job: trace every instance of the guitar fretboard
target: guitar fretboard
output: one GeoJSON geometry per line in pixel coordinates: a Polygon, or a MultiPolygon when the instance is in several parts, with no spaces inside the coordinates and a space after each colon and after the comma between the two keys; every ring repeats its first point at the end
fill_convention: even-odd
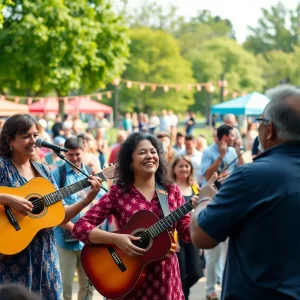
{"type": "MultiPolygon", "coordinates": [[[[68,196],[73,194],[90,186],[91,184],[89,183],[87,178],[80,181],[70,185],[62,188],[52,193],[43,196],[42,200],[43,199],[46,206],[49,206],[63,199],[68,196]]],[[[99,173],[94,176],[96,176],[100,177],[104,182],[106,179],[102,172],[99,173]]]]}
{"type": "Polygon", "coordinates": [[[193,209],[192,202],[191,200],[186,203],[171,213],[167,216],[156,223],[147,229],[147,230],[152,238],[156,237],[164,231],[171,227],[172,224],[176,222],[193,209]]]}

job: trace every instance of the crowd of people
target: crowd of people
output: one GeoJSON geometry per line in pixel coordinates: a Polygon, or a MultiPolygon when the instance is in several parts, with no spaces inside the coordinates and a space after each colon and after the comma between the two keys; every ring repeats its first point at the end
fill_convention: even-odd
{"type": "MultiPolygon", "coordinates": [[[[65,207],[65,220],[53,230],[41,230],[26,249],[12,256],[3,256],[0,260],[0,283],[21,283],[44,299],[72,299],[72,284],[76,268],[79,281],[79,299],[92,299],[93,289],[86,291],[87,279],[80,262],[80,254],[84,243],[115,244],[129,256],[143,255],[145,250],[133,244],[140,238],[130,235],[113,233],[110,226],[123,227],[134,213],[142,209],[150,210],[160,218],[164,216],[156,190],[156,183],[164,186],[168,194],[168,204],[171,212],[191,199],[195,210],[192,217],[188,214],[172,226],[171,230],[177,238],[177,255],[151,264],[144,283],[133,295],[131,299],[188,299],[190,289],[202,276],[206,276],[206,300],[218,300],[214,286],[223,282],[223,299],[272,299],[267,296],[272,295],[274,299],[284,299],[288,295],[293,299],[300,299],[300,290],[294,286],[299,272],[290,264],[284,266],[281,259],[292,254],[292,261],[299,261],[297,247],[287,255],[285,245],[290,245],[289,232],[296,229],[289,221],[284,223],[285,233],[282,228],[280,208],[296,221],[298,189],[297,178],[299,130],[290,124],[298,120],[300,92],[292,87],[280,87],[270,96],[272,100],[259,120],[260,154],[256,162],[244,165],[243,148],[252,149],[257,134],[255,124],[249,124],[247,132],[241,134],[236,125],[235,115],[225,115],[222,123],[213,131],[213,143],[208,146],[205,135],[193,136],[193,128],[196,124],[195,116],[190,112],[185,121],[183,130],[178,130],[178,117],[171,111],[162,110],[160,119],[154,112],[148,121],[147,114],[126,114],[117,135],[116,143],[109,148],[105,133],[111,125],[104,115],[100,114],[91,119],[87,126],[77,117],[66,116],[62,121],[59,116],[51,126],[48,119],[26,115],[15,115],[7,119],[2,126],[0,138],[0,186],[19,187],[37,176],[46,177],[58,189],[84,179],[84,175],[71,166],[63,162],[53,152],[35,147],[37,136],[67,149],[65,156],[76,166],[89,174],[90,187],[63,199],[65,207]],[[109,192],[105,193],[100,187],[103,183],[94,175],[106,166],[117,162],[118,179],[108,184],[109,192]],[[289,163],[291,172],[296,175],[290,180],[296,185],[291,185],[284,176],[290,177],[283,165],[277,163],[281,159],[289,163]],[[282,233],[283,246],[275,245],[274,228],[282,233]],[[257,177],[262,182],[271,177],[276,186],[258,184],[257,177]],[[263,251],[262,260],[268,256],[268,266],[259,263],[258,251],[263,251]],[[275,248],[281,263],[272,265],[275,255],[270,255],[275,248]],[[281,109],[289,113],[290,120],[283,120],[281,109]],[[265,248],[251,245],[256,237],[265,248]],[[292,197],[291,205],[285,206],[285,197],[292,197]],[[223,182],[221,193],[217,192],[217,182],[223,182]],[[277,278],[271,279],[274,273],[282,279],[279,286],[277,278]],[[33,158],[40,163],[38,170],[32,162],[33,158]],[[271,215],[264,210],[265,205],[272,211],[271,215]],[[269,166],[276,167],[278,172],[274,173],[269,166]],[[292,280],[285,284],[283,276],[292,280]],[[270,192],[278,188],[278,194],[270,192]]],[[[33,210],[33,205],[21,197],[0,193],[0,204],[9,206],[24,217],[33,210]]]]}

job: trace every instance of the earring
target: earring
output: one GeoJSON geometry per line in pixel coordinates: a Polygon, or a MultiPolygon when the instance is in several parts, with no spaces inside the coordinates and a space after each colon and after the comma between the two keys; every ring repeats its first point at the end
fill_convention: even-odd
{"type": "Polygon", "coordinates": [[[132,167],[130,167],[130,172],[132,172],[132,167]]]}
{"type": "Polygon", "coordinates": [[[13,151],[13,149],[11,145],[9,149],[11,150],[9,151],[13,151]]]}

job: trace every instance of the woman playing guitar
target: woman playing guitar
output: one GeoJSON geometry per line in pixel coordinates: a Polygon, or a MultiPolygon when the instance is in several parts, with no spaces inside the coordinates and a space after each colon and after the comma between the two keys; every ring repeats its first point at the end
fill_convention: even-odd
{"type": "MultiPolygon", "coordinates": [[[[62,300],[62,285],[56,245],[52,228],[39,231],[28,246],[22,251],[14,255],[0,257],[0,284],[11,283],[15,283],[24,285],[31,291],[36,293],[43,299],[47,299],[62,300]]],[[[5,123],[2,129],[0,137],[0,186],[15,187],[19,187],[24,185],[30,180],[38,176],[45,176],[55,186],[53,179],[48,168],[38,163],[39,172],[33,163],[36,152],[36,147],[35,142],[39,135],[39,123],[31,116],[27,114],[18,114],[10,117],[5,123]]],[[[63,223],[66,223],[79,213],[83,208],[91,203],[99,191],[101,183],[101,180],[91,175],[89,180],[92,187],[86,198],[76,203],[65,208],[65,218],[63,223]]],[[[19,214],[26,216],[32,211],[33,207],[32,203],[21,197],[13,195],[0,193],[0,204],[10,208],[15,215],[19,214]]],[[[19,242],[11,240],[11,244],[19,242]]]]}
{"type": "MultiPolygon", "coordinates": [[[[163,159],[163,154],[162,143],[153,136],[142,133],[132,133],[123,144],[119,154],[119,177],[117,183],[111,187],[110,191],[91,209],[76,223],[73,229],[73,235],[80,240],[87,244],[110,244],[115,245],[129,256],[140,256],[144,254],[145,250],[134,245],[133,242],[140,238],[132,235],[106,232],[97,228],[110,214],[114,215],[119,228],[123,227],[135,213],[141,210],[148,210],[153,212],[161,219],[164,217],[159,200],[155,192],[156,183],[163,185],[168,193],[168,202],[170,211],[173,211],[185,203],[185,201],[177,185],[167,179],[167,171],[163,159]]],[[[156,261],[149,266],[144,283],[130,295],[130,299],[159,299],[164,300],[169,299],[184,300],[182,289],[177,255],[173,255],[161,261],[156,261]]],[[[189,232],[190,216],[186,215],[173,226],[172,231],[177,230],[181,239],[187,242],[191,241],[189,232]]],[[[194,206],[198,197],[194,195],[193,202],[194,206]]],[[[118,281],[114,284],[118,285],[118,281]]]]}

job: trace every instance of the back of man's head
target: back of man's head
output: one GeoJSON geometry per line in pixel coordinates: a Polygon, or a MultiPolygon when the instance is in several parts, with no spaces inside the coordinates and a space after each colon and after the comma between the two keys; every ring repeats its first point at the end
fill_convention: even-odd
{"type": "Polygon", "coordinates": [[[226,125],[220,125],[222,126],[218,127],[217,132],[217,137],[219,141],[224,137],[222,136],[227,136],[229,135],[231,130],[233,130],[233,127],[225,124],[226,125]]]}
{"type": "Polygon", "coordinates": [[[278,138],[283,140],[300,141],[300,89],[296,87],[289,85],[282,85],[271,89],[267,91],[266,95],[270,100],[263,114],[264,119],[271,121],[274,125],[276,132],[278,138]]]}

